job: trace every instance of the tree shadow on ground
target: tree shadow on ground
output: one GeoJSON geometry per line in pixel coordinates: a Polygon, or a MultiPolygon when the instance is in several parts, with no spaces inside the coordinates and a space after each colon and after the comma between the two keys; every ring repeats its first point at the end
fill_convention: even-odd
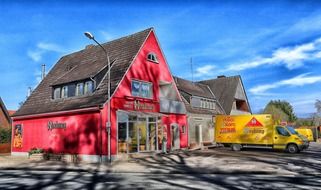
{"type": "MultiPolygon", "coordinates": [[[[123,185],[125,179],[120,176],[110,175],[104,172],[100,172],[100,166],[99,164],[93,169],[74,167],[70,167],[71,163],[56,162],[52,162],[52,164],[58,164],[60,167],[48,168],[42,167],[46,164],[50,164],[50,162],[31,162],[27,167],[20,166],[13,168],[6,168],[1,170],[0,172],[0,189],[68,189],[124,189],[128,187],[123,185]],[[7,179],[5,180],[1,180],[2,179],[7,179]]],[[[136,184],[132,184],[134,189],[136,184]]]]}
{"type": "MultiPolygon", "coordinates": [[[[309,187],[312,189],[318,189],[321,185],[321,177],[319,176],[321,172],[321,152],[317,151],[309,153],[298,154],[294,155],[281,152],[265,151],[244,151],[236,153],[224,149],[222,150],[194,151],[179,151],[174,153],[149,156],[135,158],[140,164],[150,169],[155,173],[185,174],[175,176],[175,179],[171,179],[164,176],[154,177],[153,180],[163,183],[167,183],[174,187],[181,188],[193,188],[193,184],[208,184],[204,186],[206,187],[236,189],[251,189],[261,188],[266,189],[292,188],[299,189],[309,187]],[[219,167],[201,164],[189,164],[187,160],[192,157],[198,157],[200,162],[209,158],[218,159],[236,160],[240,166],[244,163],[261,163],[270,167],[274,170],[269,171],[265,171],[261,169],[249,171],[240,169],[223,170],[219,167]],[[183,181],[187,179],[192,182],[188,185],[175,182],[179,181],[183,181]],[[286,171],[293,174],[279,174],[278,171],[286,171]]],[[[226,165],[230,164],[227,160],[226,165]]]]}
{"type": "Polygon", "coordinates": [[[283,189],[287,188],[294,189],[320,189],[321,185],[320,169],[321,157],[321,153],[318,149],[293,155],[281,152],[254,150],[248,150],[237,152],[233,152],[225,148],[218,149],[191,151],[177,151],[167,154],[141,154],[133,156],[132,160],[116,162],[110,166],[102,164],[75,164],[49,161],[45,162],[36,161],[26,164],[0,170],[0,189],[45,189],[49,188],[56,189],[283,189]],[[118,164],[124,164],[131,161],[147,170],[144,171],[127,170],[127,174],[116,173],[112,173],[110,169],[118,164]],[[255,165],[254,170],[248,170],[240,168],[223,169],[232,165],[239,166],[245,165],[250,167],[249,163],[255,165]],[[279,171],[288,171],[293,173],[290,175],[280,174],[279,171]],[[271,171],[259,167],[272,166],[271,171]],[[140,181],[129,179],[136,176],[140,181]],[[47,167],[56,164],[57,167],[47,167]],[[191,162],[192,158],[196,162],[191,162]]]}

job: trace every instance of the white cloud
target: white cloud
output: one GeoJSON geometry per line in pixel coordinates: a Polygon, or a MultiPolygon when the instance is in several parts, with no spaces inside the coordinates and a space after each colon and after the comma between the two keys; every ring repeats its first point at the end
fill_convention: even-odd
{"type": "Polygon", "coordinates": [[[51,43],[39,42],[34,50],[29,50],[28,49],[27,54],[33,61],[38,62],[42,60],[42,57],[45,53],[50,51],[55,52],[62,53],[66,51],[58,45],[53,43],[51,43]]]}
{"type": "Polygon", "coordinates": [[[303,18],[293,25],[287,32],[287,33],[302,32],[308,32],[319,31],[321,26],[321,15],[311,15],[311,16],[303,18]]]}
{"type": "Polygon", "coordinates": [[[317,76],[306,76],[310,73],[304,73],[306,74],[302,74],[290,79],[279,81],[271,84],[267,84],[254,87],[249,90],[252,94],[259,95],[263,95],[265,94],[267,90],[278,88],[284,86],[301,86],[314,83],[321,82],[321,75],[317,76]]]}
{"type": "Polygon", "coordinates": [[[29,50],[27,53],[27,54],[33,61],[38,62],[42,59],[42,57],[43,51],[39,50],[29,50]]]}
{"type": "Polygon", "coordinates": [[[204,66],[197,68],[195,73],[195,77],[208,76],[213,75],[214,69],[217,67],[214,65],[204,65],[204,66]]]}
{"type": "Polygon", "coordinates": [[[295,106],[301,106],[304,105],[302,106],[309,104],[313,104],[317,101],[314,99],[310,99],[306,100],[301,100],[292,102],[292,105],[295,106]]]}
{"type": "Polygon", "coordinates": [[[40,49],[49,51],[60,52],[64,52],[63,48],[62,48],[58,45],[57,44],[49,43],[47,43],[41,42],[37,44],[37,47],[40,49]]]}
{"type": "Polygon", "coordinates": [[[320,51],[315,54],[315,58],[321,58],[321,51],[320,51]]]}
{"type": "Polygon", "coordinates": [[[321,37],[311,42],[299,45],[286,47],[282,47],[277,49],[272,53],[271,57],[260,57],[255,59],[255,60],[243,63],[231,65],[221,71],[221,72],[232,71],[240,71],[248,69],[254,68],[265,65],[283,65],[289,69],[289,70],[293,69],[298,68],[304,65],[304,62],[310,60],[314,60],[321,57],[321,37]]]}

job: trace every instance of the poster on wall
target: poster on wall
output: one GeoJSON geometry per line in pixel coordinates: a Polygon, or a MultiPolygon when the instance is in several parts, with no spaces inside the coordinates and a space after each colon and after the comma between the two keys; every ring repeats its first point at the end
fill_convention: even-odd
{"type": "Polygon", "coordinates": [[[20,124],[18,124],[14,126],[14,142],[13,147],[18,148],[22,148],[23,136],[23,132],[22,125],[20,124]]]}

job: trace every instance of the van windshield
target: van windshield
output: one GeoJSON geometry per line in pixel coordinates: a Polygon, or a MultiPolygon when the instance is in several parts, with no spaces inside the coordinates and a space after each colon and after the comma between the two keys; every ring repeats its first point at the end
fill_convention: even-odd
{"type": "Polygon", "coordinates": [[[286,127],[291,134],[296,134],[297,135],[298,134],[293,127],[289,126],[286,126],[286,127]]]}

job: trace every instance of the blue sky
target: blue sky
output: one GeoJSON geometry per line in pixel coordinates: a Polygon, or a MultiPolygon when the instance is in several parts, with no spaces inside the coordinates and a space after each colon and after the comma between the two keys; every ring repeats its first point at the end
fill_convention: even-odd
{"type": "Polygon", "coordinates": [[[194,80],[214,78],[218,75],[241,75],[253,111],[258,112],[271,100],[279,99],[288,101],[293,105],[295,113],[301,117],[305,117],[316,111],[314,107],[315,100],[321,98],[321,1],[271,1],[159,1],[155,2],[145,1],[123,1],[119,2],[101,1],[27,1],[0,1],[0,67],[1,73],[0,94],[8,109],[17,109],[20,102],[25,99],[28,87],[35,88],[40,80],[41,65],[46,63],[48,71],[63,55],[82,49],[91,42],[84,36],[82,32],[91,31],[101,43],[145,29],[149,27],[154,27],[167,60],[173,74],[188,79],[192,79],[190,63],[190,58],[193,57],[194,80]]]}

